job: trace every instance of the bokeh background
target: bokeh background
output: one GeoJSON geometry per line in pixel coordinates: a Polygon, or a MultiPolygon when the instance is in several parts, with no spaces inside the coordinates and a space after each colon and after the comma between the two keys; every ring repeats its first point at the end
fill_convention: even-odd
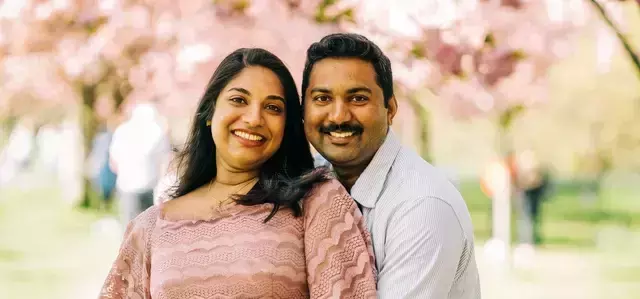
{"type": "Polygon", "coordinates": [[[0,0],[0,298],[95,298],[116,253],[123,229],[117,218],[118,196],[106,200],[96,181],[105,169],[110,133],[129,118],[136,106],[153,104],[157,122],[174,148],[180,148],[205,85],[220,59],[238,47],[263,47],[283,58],[299,83],[307,46],[330,32],[357,32],[375,41],[392,60],[400,111],[393,126],[404,142],[446,173],[462,192],[473,218],[484,298],[590,298],[627,299],[640,298],[640,59],[640,1],[586,0],[159,0],[0,0]],[[492,244],[492,220],[499,197],[507,195],[511,217],[498,230],[508,232],[509,254],[499,256],[492,244]],[[539,240],[528,242],[521,229],[530,215],[522,207],[529,189],[542,185],[545,191],[539,202],[539,240]],[[512,175],[502,178],[495,165],[508,165],[512,175]],[[505,179],[510,190],[499,187],[505,179]]]}

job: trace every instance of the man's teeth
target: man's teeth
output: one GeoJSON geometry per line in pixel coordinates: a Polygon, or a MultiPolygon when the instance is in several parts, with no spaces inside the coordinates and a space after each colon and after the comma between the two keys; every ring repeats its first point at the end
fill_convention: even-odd
{"type": "Polygon", "coordinates": [[[330,132],[329,134],[334,137],[343,138],[349,137],[353,135],[355,133],[353,132],[330,132]]]}
{"type": "Polygon", "coordinates": [[[264,138],[263,137],[245,132],[241,131],[234,131],[233,134],[240,137],[244,139],[255,141],[260,141],[264,138]]]}

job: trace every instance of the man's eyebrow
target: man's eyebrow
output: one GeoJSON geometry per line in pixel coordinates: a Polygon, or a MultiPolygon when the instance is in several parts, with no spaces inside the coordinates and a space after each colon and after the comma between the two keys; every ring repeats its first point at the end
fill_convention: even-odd
{"type": "Polygon", "coordinates": [[[316,88],[312,88],[310,92],[312,93],[316,92],[321,93],[331,93],[331,92],[328,88],[322,87],[314,87],[316,88]]]}
{"type": "Polygon", "coordinates": [[[371,89],[367,87],[362,86],[360,87],[356,87],[348,89],[347,92],[349,94],[360,92],[366,92],[370,94],[372,94],[372,90],[371,89]]]}

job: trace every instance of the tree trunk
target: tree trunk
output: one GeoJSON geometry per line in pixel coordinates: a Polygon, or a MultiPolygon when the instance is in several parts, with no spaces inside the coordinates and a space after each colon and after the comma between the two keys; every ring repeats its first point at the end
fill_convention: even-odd
{"type": "MultiPolygon", "coordinates": [[[[98,123],[94,109],[97,96],[97,85],[86,85],[82,84],[80,87],[81,97],[81,122],[83,139],[84,155],[82,158],[83,171],[86,169],[86,160],[92,149],[92,143],[97,131],[98,123]]],[[[81,192],[81,197],[80,206],[84,208],[96,207],[91,191],[91,182],[87,176],[83,174],[83,189],[81,192]]]]}
{"type": "Polygon", "coordinates": [[[118,111],[121,105],[132,90],[132,88],[128,83],[126,77],[122,80],[124,81],[123,85],[119,87],[116,85],[112,90],[112,96],[115,106],[115,110],[118,111]]]}
{"type": "Polygon", "coordinates": [[[637,75],[638,75],[640,79],[640,59],[632,47],[628,40],[621,31],[618,27],[608,15],[606,11],[602,5],[596,0],[589,0],[602,18],[607,24],[615,33],[618,39],[623,46],[627,54],[635,67],[637,75]]]}
{"type": "Polygon", "coordinates": [[[433,162],[431,155],[430,146],[430,139],[429,124],[430,118],[429,111],[422,105],[418,102],[419,100],[413,95],[407,97],[418,119],[419,135],[419,153],[422,158],[429,162],[433,162]]]}
{"type": "Polygon", "coordinates": [[[8,118],[1,119],[0,122],[0,152],[7,141],[17,121],[18,120],[14,117],[6,117],[8,118]]]}

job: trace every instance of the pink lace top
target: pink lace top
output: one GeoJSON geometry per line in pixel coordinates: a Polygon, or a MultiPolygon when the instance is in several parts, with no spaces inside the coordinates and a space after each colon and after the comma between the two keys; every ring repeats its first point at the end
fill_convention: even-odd
{"type": "Polygon", "coordinates": [[[233,205],[218,216],[208,220],[165,220],[161,215],[162,207],[154,206],[141,214],[129,224],[118,256],[104,284],[99,298],[152,298],[156,299],[171,298],[376,298],[376,280],[375,263],[369,234],[364,226],[362,215],[349,195],[339,182],[332,180],[316,187],[303,202],[304,217],[294,217],[289,209],[281,209],[267,224],[263,221],[271,211],[272,205],[245,206],[233,205]]]}

